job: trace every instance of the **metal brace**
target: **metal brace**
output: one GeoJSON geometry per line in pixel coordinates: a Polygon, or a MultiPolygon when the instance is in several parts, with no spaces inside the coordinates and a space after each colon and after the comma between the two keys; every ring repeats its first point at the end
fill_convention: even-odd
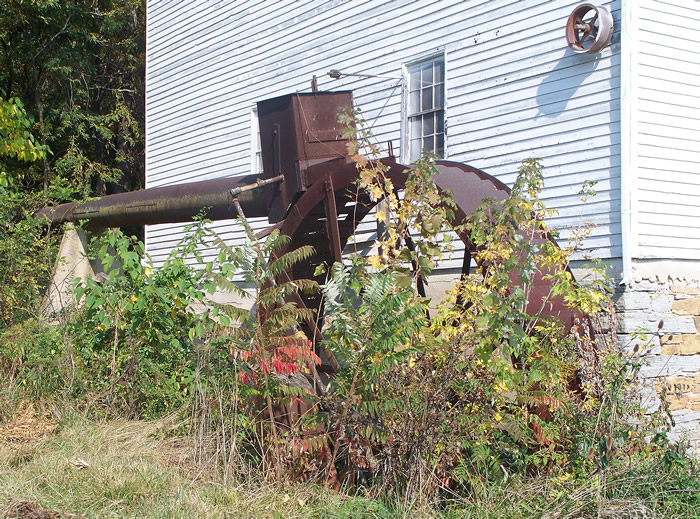
{"type": "Polygon", "coordinates": [[[280,175],[267,179],[258,179],[255,183],[235,188],[230,190],[230,194],[235,197],[244,192],[259,188],[270,184],[284,181],[284,175],[280,175]]]}

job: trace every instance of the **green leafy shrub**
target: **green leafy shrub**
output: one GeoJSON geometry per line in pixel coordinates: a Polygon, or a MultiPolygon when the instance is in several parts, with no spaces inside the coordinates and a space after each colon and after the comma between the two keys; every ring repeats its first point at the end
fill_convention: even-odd
{"type": "Polygon", "coordinates": [[[110,230],[93,241],[93,254],[100,259],[107,274],[103,277],[79,282],[76,287],[76,297],[85,304],[81,315],[72,321],[71,328],[76,340],[75,352],[90,374],[86,381],[91,391],[102,395],[101,400],[114,410],[137,416],[155,416],[178,409],[187,400],[192,380],[194,360],[194,339],[205,334],[206,314],[196,314],[194,307],[203,300],[203,271],[196,271],[184,262],[185,253],[191,246],[176,249],[160,268],[153,270],[151,259],[144,253],[143,244],[116,231],[110,230]]]}
{"type": "MultiPolygon", "coordinates": [[[[381,477],[382,485],[421,499],[445,491],[478,492],[493,483],[534,473],[590,475],[634,457],[643,461],[670,457],[663,444],[664,421],[640,419],[640,408],[629,404],[631,378],[638,365],[610,347],[599,360],[586,318],[609,310],[609,283],[602,267],[592,264],[593,281],[585,285],[577,284],[568,268],[569,260],[591,228],[576,229],[570,244],[563,248],[547,238],[555,234],[544,224],[549,212],[539,198],[544,181],[539,160],[524,161],[510,196],[504,201],[485,200],[475,213],[453,227],[469,234],[477,269],[460,280],[430,322],[425,315],[426,304],[414,294],[401,291],[426,279],[431,269],[419,265],[433,265],[442,258],[441,246],[451,211],[448,193],[438,193],[431,178],[436,172],[427,156],[410,172],[403,201],[396,195],[380,164],[357,154],[360,187],[387,205],[376,214],[389,231],[377,241],[377,256],[354,258],[352,267],[334,265],[324,291],[328,345],[344,363],[339,377],[330,385],[329,427],[339,462],[359,474],[381,477]],[[542,311],[556,298],[579,312],[582,320],[572,329],[542,311]],[[532,301],[533,287],[538,276],[551,281],[552,288],[542,301],[532,301]],[[635,437],[651,447],[643,450],[635,437]],[[441,217],[432,223],[430,212],[441,217]]],[[[372,147],[356,144],[355,152],[372,147]]]]}
{"type": "Polygon", "coordinates": [[[425,332],[429,332],[426,302],[420,299],[410,284],[398,283],[398,279],[406,279],[404,273],[389,270],[373,271],[365,259],[355,255],[351,267],[336,262],[332,267],[323,291],[326,315],[325,344],[336,356],[342,368],[334,376],[329,386],[330,393],[325,402],[329,430],[334,447],[329,463],[333,465],[340,455],[341,466],[379,471],[378,462],[373,455],[374,447],[387,441],[391,436],[393,419],[398,418],[405,409],[398,408],[406,403],[387,384],[386,374],[406,364],[417,352],[425,347],[425,332]]]}
{"type": "Polygon", "coordinates": [[[29,318],[37,316],[39,303],[50,276],[56,250],[55,245],[55,237],[30,216],[32,210],[41,206],[38,197],[17,194],[10,191],[0,191],[0,328],[5,328],[29,318]]]}
{"type": "Polygon", "coordinates": [[[382,475],[388,485],[417,485],[420,494],[455,485],[471,485],[471,479],[498,478],[534,467],[565,463],[564,450],[571,448],[573,431],[563,430],[568,404],[577,398],[568,389],[576,368],[576,345],[561,323],[540,314],[528,314],[528,298],[535,274],[544,264],[547,275],[562,277],[568,291],[556,284],[552,296],[563,293],[573,302],[596,300],[595,296],[577,293],[585,290],[570,282],[565,255],[557,247],[535,245],[522,237],[530,232],[533,237],[547,232],[536,211],[536,187],[542,174],[536,163],[524,168],[513,195],[501,204],[488,200],[465,225],[480,251],[476,259],[482,269],[456,284],[450,298],[429,322],[426,305],[411,287],[416,286],[415,278],[426,277],[428,270],[407,269],[406,262],[431,264],[440,258],[431,255],[447,225],[444,218],[428,228],[415,222],[424,220],[430,203],[449,208],[431,181],[434,169],[428,157],[409,173],[409,189],[399,208],[390,211],[400,221],[389,227],[398,231],[380,244],[381,261],[356,257],[352,267],[334,265],[324,291],[328,344],[345,366],[331,384],[335,398],[344,400],[330,422],[336,433],[335,452],[343,445],[342,458],[362,469],[382,475]],[[421,229],[413,251],[424,251],[419,258],[403,255],[410,230],[421,229]],[[418,192],[424,201],[420,212],[407,210],[418,192]],[[517,186],[529,186],[526,198],[517,186]],[[431,246],[419,247],[424,235],[431,246]],[[560,420],[549,419],[555,410],[560,420]],[[410,283],[397,282],[408,277],[410,283]]]}

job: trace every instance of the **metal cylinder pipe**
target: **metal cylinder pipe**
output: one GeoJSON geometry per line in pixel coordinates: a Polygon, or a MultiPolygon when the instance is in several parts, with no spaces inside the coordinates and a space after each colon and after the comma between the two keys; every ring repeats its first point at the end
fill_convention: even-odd
{"type": "Polygon", "coordinates": [[[201,213],[210,220],[235,219],[238,215],[233,205],[234,196],[232,190],[240,194],[235,195],[248,217],[265,217],[268,213],[263,189],[243,189],[260,181],[262,177],[254,175],[246,175],[146,189],[138,191],[108,195],[96,200],[79,203],[66,203],[55,207],[42,209],[34,215],[39,218],[46,218],[51,225],[69,222],[87,221],[87,227],[92,229],[149,225],[155,224],[188,222],[201,213]]]}

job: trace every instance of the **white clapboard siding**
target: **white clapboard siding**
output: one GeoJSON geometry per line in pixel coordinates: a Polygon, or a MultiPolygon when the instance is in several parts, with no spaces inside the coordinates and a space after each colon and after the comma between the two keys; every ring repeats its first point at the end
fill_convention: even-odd
{"type": "Polygon", "coordinates": [[[637,98],[634,105],[638,122],[636,126],[637,153],[636,159],[636,210],[634,217],[640,258],[683,259],[698,260],[700,254],[700,107],[700,2],[688,0],[642,0],[638,8],[637,79],[637,98]]]}
{"type": "MultiPolygon", "coordinates": [[[[604,258],[617,258],[621,255],[620,190],[620,61],[619,28],[611,45],[596,56],[576,55],[566,48],[564,25],[569,13],[580,2],[569,0],[282,0],[271,2],[248,0],[148,0],[146,105],[147,187],[151,187],[249,173],[251,161],[251,111],[257,101],[297,91],[308,91],[314,74],[321,90],[353,89],[356,103],[380,144],[392,140],[396,154],[401,152],[402,84],[400,80],[345,78],[333,81],[326,75],[330,68],[352,73],[402,76],[406,64],[441,53],[446,59],[446,92],[447,158],[471,164],[512,185],[523,158],[541,157],[547,178],[544,201],[560,212],[550,220],[566,241],[569,227],[590,223],[597,225],[586,245],[589,254],[604,258]],[[583,205],[578,192],[584,180],[596,180],[598,195],[583,205]]],[[[147,227],[147,250],[158,264],[181,238],[185,223],[147,227]]],[[[232,242],[242,239],[242,231],[233,220],[213,223],[212,228],[232,242]]],[[[366,247],[375,237],[376,227],[370,216],[357,238],[366,247]]],[[[619,23],[620,0],[597,2],[609,6],[619,23]]],[[[459,263],[446,261],[442,268],[455,268],[459,263]]],[[[265,220],[255,220],[255,228],[263,228],[265,220]]]]}

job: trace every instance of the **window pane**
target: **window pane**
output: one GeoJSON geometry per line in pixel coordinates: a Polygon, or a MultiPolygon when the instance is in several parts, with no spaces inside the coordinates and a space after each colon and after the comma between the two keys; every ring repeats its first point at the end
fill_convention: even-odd
{"type": "Polygon", "coordinates": [[[421,111],[429,110],[433,108],[433,103],[432,94],[433,88],[425,88],[421,90],[421,100],[422,98],[421,107],[421,111]]]}
{"type": "Polygon", "coordinates": [[[255,155],[255,165],[256,169],[254,173],[262,173],[263,171],[262,152],[256,152],[255,155]]]}
{"type": "MultiPolygon", "coordinates": [[[[435,114],[431,113],[423,116],[423,135],[425,136],[435,134],[434,115],[435,114]]],[[[413,134],[416,135],[418,134],[413,134]]]]}
{"type": "Polygon", "coordinates": [[[421,66],[422,82],[421,86],[426,87],[424,86],[429,86],[433,84],[433,66],[432,61],[421,66]]]}
{"type": "Polygon", "coordinates": [[[440,83],[434,87],[435,93],[435,102],[434,107],[437,108],[442,108],[444,105],[444,92],[443,88],[444,84],[440,83]]]}
{"type": "Polygon", "coordinates": [[[411,91],[420,89],[420,69],[414,69],[409,72],[409,88],[411,91]]]}
{"type": "Polygon", "coordinates": [[[418,90],[410,92],[409,97],[409,104],[408,108],[409,114],[413,114],[421,111],[420,106],[421,106],[420,101],[420,96],[421,90],[418,90]]]}
{"type": "Polygon", "coordinates": [[[444,63],[443,59],[439,59],[434,62],[434,82],[439,83],[444,82],[444,63]]]}
{"type": "Polygon", "coordinates": [[[407,160],[412,162],[420,158],[422,150],[444,156],[445,138],[445,105],[446,101],[445,84],[445,63],[443,57],[437,57],[430,61],[424,61],[407,68],[407,85],[404,86],[406,99],[405,128],[407,143],[407,160]]]}
{"type": "Polygon", "coordinates": [[[443,157],[445,156],[444,151],[444,135],[439,133],[436,137],[437,142],[436,145],[435,152],[438,156],[443,157]]]}
{"type": "Polygon", "coordinates": [[[421,138],[412,139],[410,145],[410,161],[413,162],[420,158],[421,152],[421,138]]]}
{"type": "Polygon", "coordinates": [[[421,126],[422,128],[421,119],[423,119],[419,116],[411,119],[411,123],[410,138],[414,139],[422,136],[422,131],[421,126]]]}

